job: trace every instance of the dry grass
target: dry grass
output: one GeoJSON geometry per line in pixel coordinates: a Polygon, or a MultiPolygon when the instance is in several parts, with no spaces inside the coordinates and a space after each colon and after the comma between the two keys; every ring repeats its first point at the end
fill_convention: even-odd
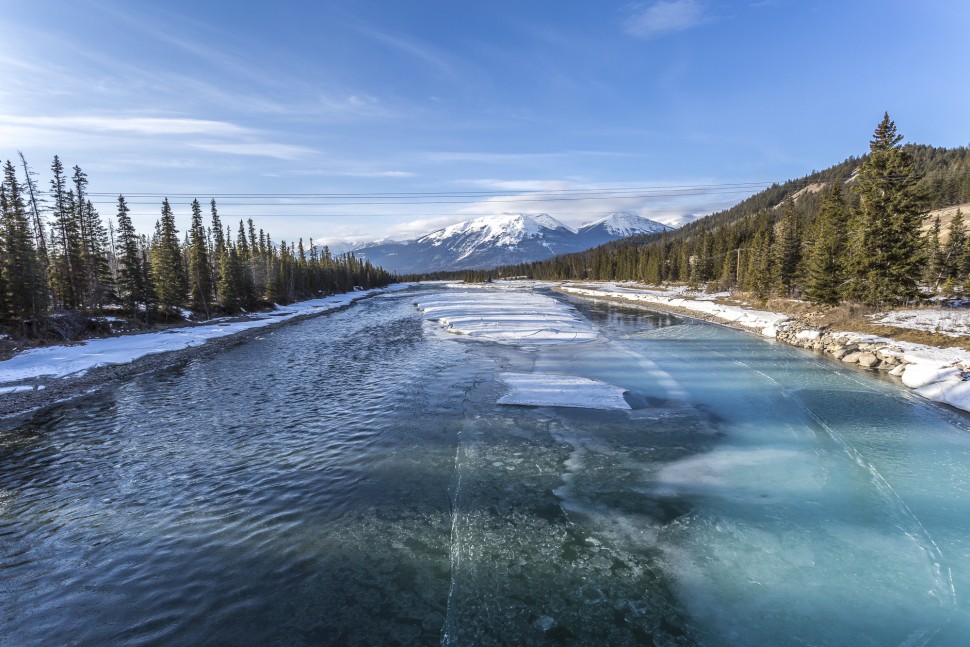
{"type": "MultiPolygon", "coordinates": [[[[961,348],[970,351],[970,337],[956,337],[927,331],[917,330],[873,323],[868,316],[887,311],[855,304],[845,304],[837,306],[816,305],[803,301],[776,298],[755,306],[784,314],[804,322],[810,326],[836,331],[853,332],[890,338],[895,340],[944,348],[961,348]]],[[[734,300],[734,304],[743,303],[750,303],[734,300]]]]}

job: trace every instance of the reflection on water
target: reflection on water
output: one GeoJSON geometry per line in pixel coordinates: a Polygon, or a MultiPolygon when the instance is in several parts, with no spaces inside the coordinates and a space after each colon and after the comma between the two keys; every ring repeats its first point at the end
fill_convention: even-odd
{"type": "Polygon", "coordinates": [[[603,333],[601,342],[523,350],[449,336],[419,315],[409,293],[367,300],[348,310],[275,330],[208,360],[193,362],[0,426],[0,645],[103,644],[732,644],[959,645],[970,630],[970,612],[964,594],[970,584],[970,440],[965,417],[913,399],[892,385],[733,330],[615,306],[568,300],[603,333]],[[617,411],[497,405],[506,389],[496,376],[508,371],[573,375],[621,385],[634,410],[617,411]]]}

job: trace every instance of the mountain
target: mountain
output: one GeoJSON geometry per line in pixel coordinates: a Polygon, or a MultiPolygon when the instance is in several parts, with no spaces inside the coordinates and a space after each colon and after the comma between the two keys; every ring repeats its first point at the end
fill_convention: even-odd
{"type": "Polygon", "coordinates": [[[636,235],[656,233],[671,229],[670,227],[628,212],[616,212],[604,218],[584,225],[577,232],[583,239],[584,249],[622,238],[636,235]]]}
{"type": "Polygon", "coordinates": [[[660,232],[670,227],[629,213],[614,213],[607,217],[584,225],[578,230],[573,230],[547,214],[530,215],[510,214],[483,217],[462,222],[409,241],[366,244],[352,251],[355,255],[385,269],[401,273],[417,273],[469,269],[486,269],[507,264],[532,262],[546,259],[559,254],[579,251],[628,236],[660,232]]]}

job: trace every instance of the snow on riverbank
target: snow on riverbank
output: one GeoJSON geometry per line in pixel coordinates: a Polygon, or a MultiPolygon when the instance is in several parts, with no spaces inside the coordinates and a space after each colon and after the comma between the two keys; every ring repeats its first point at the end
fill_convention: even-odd
{"type": "Polygon", "coordinates": [[[521,289],[487,289],[487,297],[479,290],[452,289],[448,291],[420,297],[416,304],[426,317],[436,321],[452,333],[509,345],[542,345],[592,341],[598,337],[591,323],[583,319],[569,306],[548,296],[521,289]]]}
{"type": "MultiPolygon", "coordinates": [[[[564,285],[560,288],[563,292],[583,297],[599,297],[695,313],[757,331],[764,336],[780,339],[794,345],[831,352],[831,347],[824,344],[835,340],[842,352],[832,353],[836,359],[869,367],[880,364],[885,368],[892,366],[891,374],[901,378],[902,383],[922,397],[970,412],[970,352],[956,348],[943,348],[894,340],[889,338],[852,332],[829,332],[806,327],[782,314],[714,303],[711,295],[688,296],[683,288],[671,290],[637,288],[609,283],[598,284],[564,285]]],[[[914,310],[889,313],[880,317],[879,322],[895,326],[937,331],[948,330],[957,336],[963,330],[970,330],[970,317],[961,312],[943,312],[914,310]]]]}
{"type": "Polygon", "coordinates": [[[785,315],[716,303],[713,299],[715,295],[705,295],[694,298],[687,295],[683,289],[669,290],[653,290],[629,288],[610,283],[600,284],[564,285],[560,288],[564,292],[581,296],[604,297],[629,301],[648,305],[652,304],[676,308],[682,308],[759,331],[766,336],[774,337],[778,329],[778,325],[790,319],[785,315]]]}
{"type": "Polygon", "coordinates": [[[931,332],[953,337],[965,336],[970,333],[970,310],[949,308],[935,308],[929,309],[897,310],[877,315],[872,318],[873,323],[897,327],[931,332]]]}
{"type": "Polygon", "coordinates": [[[353,292],[281,306],[272,312],[256,314],[246,320],[224,321],[196,326],[173,328],[160,331],[89,340],[73,346],[52,346],[28,350],[0,363],[0,385],[5,385],[0,394],[19,392],[33,387],[16,385],[16,383],[37,378],[61,378],[81,375],[85,372],[96,367],[129,363],[147,355],[179,350],[203,344],[210,340],[264,327],[305,315],[324,313],[347,305],[362,298],[383,292],[406,289],[410,284],[394,284],[387,288],[353,292]]]}

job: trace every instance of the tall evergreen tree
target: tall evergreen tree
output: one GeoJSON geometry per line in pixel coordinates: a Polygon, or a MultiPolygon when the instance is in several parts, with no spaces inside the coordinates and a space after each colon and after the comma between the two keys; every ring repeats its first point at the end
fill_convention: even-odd
{"type": "Polygon", "coordinates": [[[760,300],[764,301],[771,295],[773,288],[776,284],[773,242],[773,229],[769,226],[758,231],[751,246],[749,253],[749,263],[746,282],[748,289],[760,300]]]}
{"type": "Polygon", "coordinates": [[[152,279],[159,305],[171,311],[182,305],[186,294],[185,276],[182,263],[178,232],[170,205],[166,197],[163,202],[161,216],[156,226],[156,233],[152,241],[151,252],[151,265],[152,279]]]}
{"type": "Polygon", "coordinates": [[[0,315],[25,333],[46,311],[47,287],[41,264],[34,246],[33,231],[27,214],[14,166],[7,160],[3,170],[2,190],[0,190],[0,247],[3,253],[0,259],[0,271],[4,293],[2,300],[3,308],[0,315]]]}
{"type": "Polygon", "coordinates": [[[840,182],[836,179],[824,196],[815,225],[814,236],[809,248],[806,271],[806,294],[812,302],[833,305],[840,303],[845,271],[845,245],[847,210],[840,182]]]}
{"type": "Polygon", "coordinates": [[[208,320],[210,316],[210,304],[212,299],[213,283],[207,247],[206,234],[203,223],[201,207],[197,199],[192,202],[192,218],[189,232],[188,265],[190,299],[193,310],[203,313],[208,320]]]}
{"type": "Polygon", "coordinates": [[[82,241],[78,224],[75,217],[73,195],[67,188],[63,165],[55,154],[52,164],[51,194],[53,199],[54,229],[54,260],[52,264],[52,281],[56,298],[63,308],[75,310],[83,307],[84,282],[82,241]]]}
{"type": "Polygon", "coordinates": [[[944,279],[944,260],[945,254],[941,242],[941,222],[939,216],[935,216],[932,225],[926,235],[926,241],[924,255],[926,261],[924,266],[922,280],[937,292],[944,279]]]}
{"type": "Polygon", "coordinates": [[[962,282],[967,273],[967,268],[965,264],[965,251],[968,245],[968,240],[962,210],[958,208],[947,229],[947,239],[943,249],[943,257],[941,265],[941,270],[945,280],[950,278],[956,283],[962,282]]]}
{"type": "Polygon", "coordinates": [[[774,248],[776,275],[782,295],[792,296],[796,282],[801,256],[801,238],[799,227],[798,214],[793,201],[789,198],[785,203],[782,210],[782,216],[777,226],[777,232],[774,248]]]}
{"type": "Polygon", "coordinates": [[[130,211],[123,196],[119,194],[117,212],[119,253],[118,262],[118,285],[121,298],[125,301],[133,317],[137,317],[139,304],[144,305],[147,317],[148,309],[148,277],[145,272],[145,268],[140,247],[140,242],[129,215],[130,211]]]}
{"type": "Polygon", "coordinates": [[[27,200],[30,210],[38,254],[46,280],[49,258],[49,251],[40,202],[41,197],[34,181],[35,173],[30,169],[22,152],[18,150],[18,153],[25,176],[24,185],[27,200]]]}
{"type": "Polygon", "coordinates": [[[850,296],[868,305],[886,305],[914,299],[918,294],[918,286],[923,260],[920,226],[927,209],[927,201],[917,185],[919,178],[912,158],[901,146],[902,137],[887,113],[876,129],[870,144],[870,153],[860,166],[855,187],[860,199],[859,205],[854,214],[854,235],[850,242],[850,270],[853,276],[849,291],[850,296]]]}

